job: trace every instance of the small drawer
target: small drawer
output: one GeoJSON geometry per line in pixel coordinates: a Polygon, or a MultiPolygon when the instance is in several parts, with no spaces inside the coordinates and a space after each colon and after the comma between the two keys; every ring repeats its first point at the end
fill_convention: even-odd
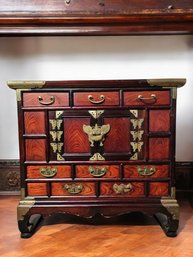
{"type": "Polygon", "coordinates": [[[64,182],[62,183],[52,183],[51,187],[52,195],[53,196],[75,196],[73,197],[82,196],[95,196],[95,183],[83,182],[64,182]]]}
{"type": "Polygon", "coordinates": [[[62,166],[28,166],[27,169],[27,178],[30,179],[48,178],[70,178],[71,176],[71,166],[64,165],[62,166]]]}
{"type": "Polygon", "coordinates": [[[76,178],[118,178],[119,176],[119,166],[117,165],[78,165],[80,166],[76,166],[76,178]]]}
{"type": "Polygon", "coordinates": [[[26,107],[65,107],[69,106],[69,94],[67,93],[56,93],[52,92],[46,93],[39,92],[37,93],[23,93],[23,106],[26,107]]]}
{"type": "Polygon", "coordinates": [[[125,165],[124,168],[124,178],[168,178],[169,174],[169,166],[167,165],[125,165]]]}
{"type": "Polygon", "coordinates": [[[47,196],[47,184],[45,183],[27,183],[27,195],[30,196],[47,196]]]}
{"type": "Polygon", "coordinates": [[[74,95],[74,106],[118,106],[120,102],[119,99],[119,92],[75,92],[74,95]]]}
{"type": "Polygon", "coordinates": [[[144,192],[144,183],[140,182],[101,182],[100,193],[101,196],[105,196],[122,197],[144,197],[145,193],[144,192]]]}
{"type": "Polygon", "coordinates": [[[129,92],[124,92],[124,105],[127,106],[144,106],[151,105],[149,106],[166,105],[170,105],[171,100],[170,99],[170,91],[133,91],[129,92]]]}
{"type": "Polygon", "coordinates": [[[149,196],[152,197],[156,197],[169,196],[169,186],[167,182],[153,182],[149,183],[149,196]]]}

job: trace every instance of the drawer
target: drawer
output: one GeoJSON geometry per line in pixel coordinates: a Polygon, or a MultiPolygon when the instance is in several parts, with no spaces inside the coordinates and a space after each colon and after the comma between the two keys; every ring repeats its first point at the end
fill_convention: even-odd
{"type": "Polygon", "coordinates": [[[47,196],[47,184],[45,183],[27,183],[27,195],[30,196],[47,196]]]}
{"type": "Polygon", "coordinates": [[[48,106],[55,107],[65,107],[69,106],[69,94],[67,93],[57,93],[47,92],[45,93],[40,92],[36,93],[23,93],[23,106],[26,107],[44,107],[48,106]]]}
{"type": "Polygon", "coordinates": [[[145,196],[144,187],[144,183],[142,182],[105,182],[101,182],[100,187],[100,195],[102,196],[125,197],[143,197],[145,196]]]}
{"type": "Polygon", "coordinates": [[[149,183],[149,196],[152,197],[156,197],[169,196],[169,184],[166,182],[153,182],[149,183]]]}
{"type": "Polygon", "coordinates": [[[95,196],[95,184],[93,181],[92,183],[88,182],[83,183],[83,182],[64,182],[62,183],[53,183],[51,184],[51,188],[52,196],[75,196],[73,197],[82,196],[95,196]]]}
{"type": "Polygon", "coordinates": [[[118,178],[119,176],[119,166],[117,165],[78,165],[80,166],[76,166],[76,178],[113,178],[118,178]]]}
{"type": "Polygon", "coordinates": [[[124,178],[168,178],[169,174],[169,166],[167,165],[125,165],[124,168],[124,178]]]}
{"type": "Polygon", "coordinates": [[[61,166],[28,166],[27,169],[27,178],[29,179],[33,179],[50,178],[70,178],[71,176],[71,166],[65,165],[61,166]]]}
{"type": "Polygon", "coordinates": [[[144,106],[151,105],[149,106],[166,105],[170,105],[171,102],[170,91],[132,91],[130,92],[124,92],[123,97],[125,106],[144,106]]]}
{"type": "Polygon", "coordinates": [[[74,95],[74,106],[118,106],[120,102],[119,97],[119,92],[75,92],[74,95]]]}

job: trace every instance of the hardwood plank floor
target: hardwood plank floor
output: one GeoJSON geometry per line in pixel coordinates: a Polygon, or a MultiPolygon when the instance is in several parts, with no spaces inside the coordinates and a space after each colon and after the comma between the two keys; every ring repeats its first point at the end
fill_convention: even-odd
{"type": "Polygon", "coordinates": [[[180,208],[181,212],[180,219],[180,225],[177,238],[168,238],[154,219],[141,214],[132,213],[113,220],[101,221],[99,225],[95,225],[94,222],[88,222],[79,218],[64,218],[61,216],[51,217],[45,221],[37,232],[29,239],[21,239],[17,226],[16,217],[16,207],[20,198],[16,196],[0,196],[0,256],[3,257],[65,257],[131,257],[183,257],[193,257],[193,246],[192,242],[193,230],[193,210],[187,200],[180,201],[180,208]]]}

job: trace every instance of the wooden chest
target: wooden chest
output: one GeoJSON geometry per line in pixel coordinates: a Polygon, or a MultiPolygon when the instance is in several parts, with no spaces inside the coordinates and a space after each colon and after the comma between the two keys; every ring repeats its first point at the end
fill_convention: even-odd
{"type": "Polygon", "coordinates": [[[36,225],[40,218],[56,213],[66,213],[89,218],[99,214],[108,217],[124,214],[133,211],[139,211],[151,214],[161,213],[167,217],[167,221],[163,227],[168,236],[175,236],[178,227],[179,217],[179,210],[175,195],[174,178],[175,156],[175,120],[176,88],[184,85],[185,79],[168,79],[163,80],[81,81],[14,81],[8,82],[9,86],[17,91],[19,127],[22,194],[22,198],[18,206],[18,224],[22,237],[30,237],[33,233],[36,225]]]}

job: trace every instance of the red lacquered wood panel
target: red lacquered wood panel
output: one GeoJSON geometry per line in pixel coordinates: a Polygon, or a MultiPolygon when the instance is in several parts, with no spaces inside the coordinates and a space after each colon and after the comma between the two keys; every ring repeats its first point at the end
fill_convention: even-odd
{"type": "Polygon", "coordinates": [[[45,125],[45,113],[43,112],[25,112],[24,115],[25,133],[26,134],[44,134],[46,132],[45,125]]]}
{"type": "Polygon", "coordinates": [[[106,178],[118,178],[119,176],[119,166],[117,165],[79,165],[77,166],[76,167],[76,177],[79,178],[101,178],[99,177],[106,178]],[[99,176],[95,175],[97,176],[92,175],[92,171],[94,170],[94,173],[97,174],[103,173],[105,170],[104,175],[99,176]]]}
{"type": "Polygon", "coordinates": [[[169,158],[170,140],[169,138],[150,138],[149,141],[149,159],[152,160],[168,160],[169,158]]]}
{"type": "Polygon", "coordinates": [[[128,106],[135,105],[144,106],[151,105],[149,106],[160,105],[169,105],[170,103],[170,92],[168,91],[136,91],[132,92],[132,91],[130,92],[124,92],[124,105],[128,106]],[[154,95],[155,95],[155,99],[151,96],[154,95]],[[141,100],[140,101],[139,96],[141,96],[141,100]]]}
{"type": "Polygon", "coordinates": [[[86,182],[85,183],[81,182],[68,182],[64,183],[52,183],[51,187],[52,189],[52,196],[75,196],[73,197],[82,196],[94,196],[95,194],[95,185],[92,181],[92,183],[86,182]],[[71,188],[72,190],[72,192],[74,192],[73,188],[76,187],[78,192],[77,193],[71,193],[70,192],[71,188]],[[67,185],[69,189],[67,191],[66,186],[67,185]]]}
{"type": "Polygon", "coordinates": [[[78,93],[74,93],[74,106],[110,106],[108,105],[114,106],[118,106],[119,104],[119,92],[76,92],[78,93]],[[89,96],[91,96],[90,100],[89,101],[89,96]]]}
{"type": "Polygon", "coordinates": [[[101,182],[100,189],[100,195],[103,196],[124,197],[143,197],[144,195],[144,183],[140,182],[101,182]],[[125,190],[119,193],[119,187],[123,187],[121,186],[125,187],[125,190]],[[127,190],[128,186],[129,188],[131,184],[131,190],[127,190]]]}
{"type": "Polygon", "coordinates": [[[169,175],[169,169],[168,165],[125,165],[124,168],[124,177],[127,178],[167,178],[169,175]],[[142,173],[144,169],[148,169],[150,173],[152,173],[152,175],[140,175],[140,172],[137,171],[140,169],[142,170],[142,173]],[[152,168],[152,172],[151,171],[152,168]]]}
{"type": "Polygon", "coordinates": [[[159,132],[161,131],[166,132],[170,131],[170,111],[168,110],[151,110],[149,113],[149,131],[152,132],[159,132]]]}
{"type": "Polygon", "coordinates": [[[46,183],[29,183],[28,182],[27,187],[28,196],[47,196],[47,187],[46,183]]]}
{"type": "Polygon", "coordinates": [[[47,107],[51,106],[58,107],[64,107],[69,106],[69,94],[67,93],[59,93],[53,92],[45,93],[41,92],[35,93],[23,93],[23,105],[26,107],[47,107]],[[38,98],[41,97],[41,100],[38,98]]]}
{"type": "Polygon", "coordinates": [[[104,124],[110,124],[110,130],[106,137],[106,139],[104,143],[104,152],[107,153],[123,153],[128,152],[129,154],[130,148],[130,121],[129,117],[124,117],[118,118],[104,118],[104,124]]]}
{"type": "Polygon", "coordinates": [[[149,185],[149,196],[161,197],[162,196],[168,196],[169,194],[169,188],[168,183],[164,182],[151,182],[149,185]]]}
{"type": "Polygon", "coordinates": [[[44,139],[26,139],[25,141],[26,159],[28,161],[45,161],[46,159],[46,140],[44,139]]]}
{"type": "Polygon", "coordinates": [[[61,166],[28,166],[27,169],[27,177],[28,179],[39,178],[46,178],[46,177],[42,175],[40,171],[42,168],[47,169],[45,168],[51,169],[55,169],[57,170],[56,175],[55,175],[51,178],[67,178],[71,177],[71,166],[65,165],[61,166]]]}
{"type": "Polygon", "coordinates": [[[88,136],[83,130],[83,125],[89,125],[90,123],[90,119],[88,118],[65,118],[64,121],[64,152],[67,153],[90,153],[90,145],[89,143],[88,136]]]}

